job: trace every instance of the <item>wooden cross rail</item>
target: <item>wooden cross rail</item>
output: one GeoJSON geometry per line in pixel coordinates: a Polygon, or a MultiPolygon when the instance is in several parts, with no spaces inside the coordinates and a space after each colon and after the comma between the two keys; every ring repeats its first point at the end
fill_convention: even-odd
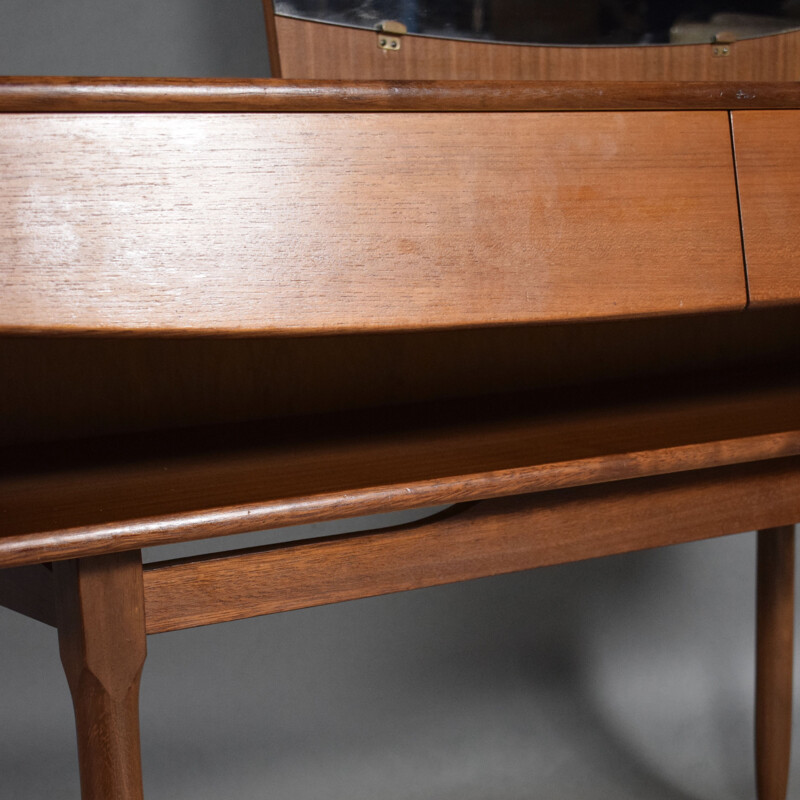
{"type": "MultiPolygon", "coordinates": [[[[800,517],[800,458],[796,457],[726,467],[461,504],[419,521],[391,528],[286,543],[147,564],[143,569],[147,634],[152,634],[494,575],[713,537],[757,528],[785,526],[800,517]]],[[[49,565],[12,568],[1,573],[0,604],[52,625],[56,625],[54,582],[49,565]]]]}

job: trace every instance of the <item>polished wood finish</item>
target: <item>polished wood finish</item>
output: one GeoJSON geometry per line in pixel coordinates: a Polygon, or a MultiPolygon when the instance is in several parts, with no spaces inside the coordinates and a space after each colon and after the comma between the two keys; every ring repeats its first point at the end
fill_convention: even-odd
{"type": "Polygon", "coordinates": [[[800,107],[800,83],[705,81],[537,81],[467,80],[457,81],[301,80],[35,77],[0,77],[0,113],[112,113],[319,112],[452,111],[570,111],[779,109],[800,107]]]}
{"type": "Polygon", "coordinates": [[[494,114],[293,115],[1,116],[0,180],[5,187],[0,216],[0,257],[6,265],[0,307],[0,331],[113,331],[225,333],[389,330],[619,317],[743,308],[746,300],[728,118],[721,112],[494,114]]]}
{"type": "Polygon", "coordinates": [[[0,570],[0,605],[52,626],[56,626],[56,608],[55,591],[52,571],[49,565],[31,565],[20,567],[0,570]]]}
{"type": "Polygon", "coordinates": [[[54,565],[58,602],[58,627],[61,658],[72,695],[75,712],[83,800],[143,800],[139,735],[139,683],[146,652],[145,624],[141,556],[138,550],[81,560],[60,562],[54,565]]]}
{"type": "Polygon", "coordinates": [[[400,51],[390,52],[377,48],[377,32],[336,25],[276,16],[275,21],[282,75],[286,78],[356,80],[366,78],[393,80],[451,80],[484,79],[540,81],[556,80],[573,81],[796,81],[800,80],[800,30],[734,42],[727,57],[714,57],[712,44],[609,47],[519,45],[476,42],[412,35],[404,35],[400,51]]]}
{"type": "Polygon", "coordinates": [[[759,531],[758,539],[757,615],[756,714],[756,755],[758,800],[785,800],[788,782],[791,747],[793,669],[795,532],[793,524],[759,531]]]}
{"type": "MultiPolygon", "coordinates": [[[[141,800],[137,699],[147,631],[162,631],[746,530],[780,528],[760,535],[759,754],[762,800],[779,800],[786,749],[788,547],[785,529],[800,513],[800,310],[769,305],[794,299],[791,248],[775,238],[779,272],[760,271],[746,168],[737,194],[728,113],[733,108],[737,158],[764,158],[738,138],[739,119],[800,104],[798,86],[424,83],[185,82],[21,79],[0,83],[0,258],[4,263],[0,307],[0,562],[0,582],[0,602],[48,622],[55,606],[62,656],[76,710],[84,799],[141,800]],[[414,525],[153,566],[143,574],[140,547],[435,504],[481,501],[414,525]],[[784,293],[761,311],[748,309],[738,204],[741,202],[753,304],[763,303],[763,275],[784,293]]],[[[784,143],[796,111],[772,111],[784,143]]]]}
{"type": "Polygon", "coordinates": [[[413,406],[239,426],[104,439],[36,447],[34,457],[25,459],[25,445],[4,455],[18,468],[0,483],[0,507],[4,510],[0,565],[9,566],[379,512],[560,488],[800,454],[800,388],[797,383],[745,387],[735,375],[731,380],[704,387],[702,378],[694,377],[685,385],[593,387],[591,397],[576,403],[557,391],[549,400],[544,393],[413,406]]]}
{"type": "Polygon", "coordinates": [[[733,113],[732,122],[740,196],[742,224],[751,304],[755,306],[800,301],[800,226],[796,223],[800,213],[800,110],[777,113],[760,112],[733,113]]]}
{"type": "MultiPolygon", "coordinates": [[[[800,518],[800,459],[788,459],[703,471],[491,500],[450,509],[432,518],[398,528],[269,546],[257,550],[149,565],[144,575],[148,633],[155,633],[476,578],[749,530],[759,525],[783,523],[800,518]]],[[[770,663],[774,650],[767,646],[761,649],[763,663],[770,663]]],[[[764,684],[763,695],[772,704],[771,685],[764,684]]],[[[777,800],[777,795],[763,795],[762,800],[777,800]]]]}

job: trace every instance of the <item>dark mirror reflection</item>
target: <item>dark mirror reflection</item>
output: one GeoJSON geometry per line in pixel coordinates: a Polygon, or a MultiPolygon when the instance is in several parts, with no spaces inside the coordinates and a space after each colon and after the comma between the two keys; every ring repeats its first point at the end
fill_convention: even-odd
{"type": "Polygon", "coordinates": [[[581,44],[614,45],[711,42],[720,33],[732,34],[736,38],[750,38],[800,27],[800,0],[626,0],[458,0],[287,0],[275,0],[276,11],[284,15],[373,29],[382,20],[396,20],[405,24],[410,33],[470,39],[547,44],[581,44]]]}

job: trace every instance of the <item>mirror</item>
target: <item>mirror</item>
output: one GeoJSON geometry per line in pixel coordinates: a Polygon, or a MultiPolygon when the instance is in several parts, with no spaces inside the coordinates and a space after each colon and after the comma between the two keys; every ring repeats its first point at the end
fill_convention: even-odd
{"type": "Polygon", "coordinates": [[[800,28],[800,0],[621,0],[511,0],[275,0],[275,11],[280,15],[374,30],[383,20],[396,20],[403,23],[410,33],[469,40],[558,45],[627,45],[708,43],[723,35],[737,39],[752,38],[800,28]]]}

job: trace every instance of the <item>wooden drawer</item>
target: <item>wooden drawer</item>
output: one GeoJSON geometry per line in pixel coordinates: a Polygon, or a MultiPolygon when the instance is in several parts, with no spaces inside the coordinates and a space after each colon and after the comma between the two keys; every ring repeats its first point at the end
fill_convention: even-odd
{"type": "Polygon", "coordinates": [[[761,305],[800,301],[800,110],[733,112],[733,130],[741,205],[742,225],[751,305],[761,305]]]}
{"type": "Polygon", "coordinates": [[[262,332],[406,329],[621,317],[742,308],[746,301],[734,174],[726,112],[660,112],[580,113],[10,114],[0,117],[0,255],[4,269],[0,330],[262,332]]]}

